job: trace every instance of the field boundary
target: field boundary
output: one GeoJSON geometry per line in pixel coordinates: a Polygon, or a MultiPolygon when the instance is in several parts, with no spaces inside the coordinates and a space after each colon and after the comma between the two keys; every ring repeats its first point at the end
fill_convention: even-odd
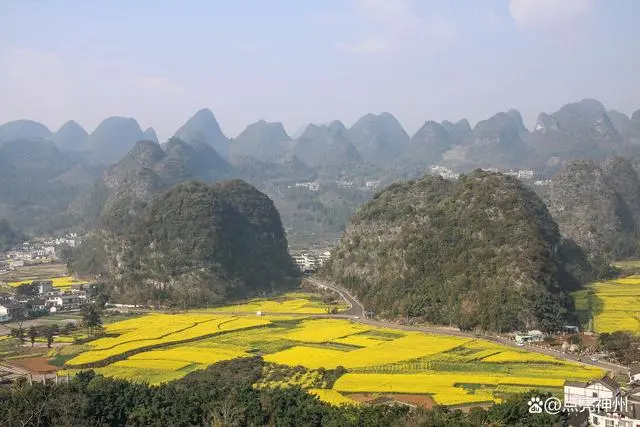
{"type": "Polygon", "coordinates": [[[270,325],[258,325],[226,331],[219,331],[197,337],[174,341],[167,343],[160,343],[134,349],[103,359],[99,361],[75,365],[69,365],[65,364],[63,368],[72,369],[89,369],[105,367],[111,364],[128,358],[136,354],[172,346],[177,345],[185,344],[218,336],[240,331],[244,331],[252,329],[266,328],[270,325]]]}

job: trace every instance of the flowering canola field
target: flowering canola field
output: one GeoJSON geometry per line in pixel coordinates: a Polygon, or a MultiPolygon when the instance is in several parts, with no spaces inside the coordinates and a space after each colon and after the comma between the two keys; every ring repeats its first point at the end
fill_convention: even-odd
{"type": "Polygon", "coordinates": [[[288,315],[265,316],[191,312],[182,314],[152,314],[107,325],[105,329],[108,336],[87,343],[88,349],[67,362],[65,368],[71,373],[80,368],[94,368],[102,375],[157,384],[178,379],[190,373],[221,361],[259,355],[264,359],[266,373],[255,387],[302,387],[322,400],[336,405],[355,403],[348,396],[353,393],[363,393],[428,395],[439,404],[460,405],[497,401],[509,394],[536,388],[560,393],[565,379],[584,380],[601,377],[604,373],[598,369],[477,339],[430,335],[413,331],[400,331],[375,327],[342,319],[299,317],[288,315]]]}
{"type": "Polygon", "coordinates": [[[625,278],[621,278],[604,282],[600,282],[590,285],[588,289],[579,291],[574,294],[576,309],[581,315],[586,326],[588,323],[594,331],[598,333],[620,331],[640,332],[640,276],[630,276],[625,278]]]}
{"type": "Polygon", "coordinates": [[[86,282],[79,281],[70,276],[65,276],[61,277],[50,278],[34,279],[29,279],[20,281],[10,282],[8,284],[9,286],[16,287],[21,285],[25,283],[30,283],[35,280],[52,281],[52,285],[57,288],[66,289],[71,288],[71,285],[76,284],[81,284],[86,282]]]}

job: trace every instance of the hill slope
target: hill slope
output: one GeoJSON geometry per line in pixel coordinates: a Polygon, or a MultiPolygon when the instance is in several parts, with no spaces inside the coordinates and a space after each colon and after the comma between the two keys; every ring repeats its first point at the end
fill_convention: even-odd
{"type": "Polygon", "coordinates": [[[9,223],[5,219],[0,219],[0,254],[14,245],[22,243],[25,238],[21,233],[13,229],[9,223]]]}
{"type": "Polygon", "coordinates": [[[475,171],[455,182],[429,176],[403,184],[394,184],[376,195],[373,200],[361,206],[351,220],[341,241],[324,270],[324,274],[355,292],[365,305],[382,315],[416,317],[432,323],[456,324],[463,329],[478,327],[484,330],[501,331],[537,327],[550,330],[562,323],[561,314],[572,307],[567,291],[580,286],[578,280],[567,272],[569,264],[565,257],[558,228],[541,200],[520,182],[507,176],[480,171],[475,171]]]}
{"type": "Polygon", "coordinates": [[[7,141],[17,139],[33,139],[46,138],[51,135],[51,131],[41,123],[31,120],[22,119],[9,122],[0,125],[0,141],[7,141]]]}
{"type": "Polygon", "coordinates": [[[638,224],[636,218],[640,218],[640,197],[638,190],[639,181],[638,176],[629,163],[619,158],[612,158],[602,168],[591,161],[586,160],[570,162],[553,177],[545,196],[547,204],[563,235],[573,240],[588,254],[594,259],[622,258],[638,254],[638,224]]]}
{"type": "Polygon", "coordinates": [[[352,126],[348,130],[347,136],[363,159],[366,161],[379,166],[384,166],[390,164],[405,148],[409,141],[409,137],[398,120],[389,113],[385,112],[378,115],[372,114],[368,114],[362,117],[352,126]]]}
{"type": "Polygon", "coordinates": [[[192,306],[221,301],[231,297],[242,297],[283,286],[285,276],[292,274],[292,265],[287,250],[287,242],[278,212],[269,198],[245,182],[234,180],[211,185],[191,181],[179,184],[156,196],[143,208],[121,232],[93,236],[91,244],[102,251],[104,258],[104,270],[116,285],[113,290],[120,300],[133,301],[140,303],[169,303],[192,306]]]}
{"type": "Polygon", "coordinates": [[[197,141],[206,143],[212,146],[216,151],[220,155],[224,158],[228,157],[229,140],[223,133],[217,120],[211,110],[205,108],[200,110],[175,132],[174,136],[184,141],[189,143],[193,141],[197,141]]]}
{"type": "Polygon", "coordinates": [[[291,148],[292,142],[291,138],[287,134],[281,122],[271,123],[262,120],[248,126],[237,138],[232,141],[229,147],[229,157],[246,156],[251,156],[261,161],[272,162],[282,159],[291,148]]]}
{"type": "Polygon", "coordinates": [[[85,150],[91,160],[108,165],[118,160],[130,150],[136,142],[144,139],[144,134],[137,121],[133,118],[119,117],[114,116],[103,120],[93,132],[89,136],[86,142],[85,150]]]}

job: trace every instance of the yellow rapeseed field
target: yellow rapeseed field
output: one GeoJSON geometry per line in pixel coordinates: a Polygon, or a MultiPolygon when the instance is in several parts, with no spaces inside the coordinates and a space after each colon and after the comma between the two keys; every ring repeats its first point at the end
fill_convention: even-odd
{"type": "Polygon", "coordinates": [[[28,279],[20,281],[9,282],[8,285],[14,287],[18,286],[24,283],[30,283],[36,280],[48,281],[52,281],[53,287],[64,288],[70,288],[74,284],[81,284],[86,282],[79,281],[70,276],[64,276],[62,277],[48,278],[28,279]]]}
{"type": "MultiPolygon", "coordinates": [[[[313,295],[308,293],[294,293],[283,294],[283,297],[276,300],[262,299],[255,299],[246,303],[212,308],[211,311],[242,312],[255,312],[260,311],[268,313],[325,314],[328,306],[320,301],[311,301],[313,295]]],[[[347,308],[346,304],[342,302],[336,306],[339,309],[347,308]]]]}
{"type": "MultiPolygon", "coordinates": [[[[185,346],[183,347],[165,350],[157,350],[140,353],[132,356],[127,360],[133,362],[156,361],[154,360],[165,361],[177,361],[202,364],[207,365],[216,363],[220,361],[248,356],[243,352],[227,350],[207,348],[201,348],[185,346]]],[[[134,362],[133,367],[138,366],[134,362]]]]}
{"type": "Polygon", "coordinates": [[[265,361],[275,363],[292,366],[296,366],[300,365],[310,369],[317,369],[323,367],[326,369],[333,369],[340,365],[344,366],[343,359],[348,353],[341,351],[328,348],[324,349],[313,347],[297,346],[292,348],[275,353],[263,356],[265,361]]]}
{"type": "MultiPolygon", "coordinates": [[[[267,375],[254,387],[261,388],[300,386],[333,405],[351,402],[342,392],[430,394],[438,403],[452,405],[496,401],[510,390],[528,390],[534,388],[561,391],[565,379],[584,380],[600,377],[603,373],[600,369],[588,367],[478,339],[440,336],[411,331],[400,331],[373,327],[341,319],[313,318],[296,319],[292,316],[268,316],[219,314],[192,311],[184,314],[152,314],[107,325],[105,331],[118,336],[101,338],[85,345],[89,350],[79,354],[65,364],[69,372],[80,365],[101,361],[114,356],[130,357],[95,370],[107,376],[157,384],[178,379],[193,371],[217,362],[252,355],[262,355],[265,361],[288,366],[301,366],[312,370],[345,367],[349,372],[338,379],[332,390],[325,389],[330,383],[317,371],[298,371],[289,378],[278,377],[277,366],[270,365],[274,376],[267,375]]],[[[629,289],[635,285],[617,285],[629,289]]]]}
{"type": "Polygon", "coordinates": [[[102,338],[93,342],[92,350],[81,354],[65,363],[71,367],[101,361],[108,358],[132,351],[161,344],[165,344],[246,328],[265,325],[270,321],[257,317],[237,318],[230,316],[196,315],[151,315],[136,319],[141,328],[126,332],[117,338],[102,338]],[[144,323],[142,319],[149,317],[150,324],[143,327],[144,323]]]}
{"type": "Polygon", "coordinates": [[[308,392],[313,395],[317,396],[322,401],[330,404],[336,406],[340,406],[346,404],[357,405],[358,403],[351,399],[342,395],[338,391],[330,389],[309,389],[308,392]]]}
{"type": "Polygon", "coordinates": [[[370,330],[371,327],[338,319],[320,319],[316,320],[311,320],[303,321],[300,326],[280,336],[285,339],[296,341],[318,343],[325,342],[370,330]]]}
{"type": "Polygon", "coordinates": [[[442,405],[457,405],[473,403],[495,402],[497,399],[490,390],[477,389],[472,391],[457,387],[447,388],[446,392],[434,393],[432,396],[436,402],[442,405]]]}
{"type": "Polygon", "coordinates": [[[112,364],[113,367],[118,367],[140,369],[157,369],[165,371],[175,371],[183,368],[191,364],[190,362],[171,360],[158,360],[154,359],[148,360],[143,359],[139,360],[134,360],[129,359],[121,361],[112,364]]]}
{"type": "Polygon", "coordinates": [[[144,382],[153,385],[157,385],[179,379],[185,376],[188,373],[180,370],[174,370],[147,368],[144,369],[113,364],[107,367],[96,369],[95,371],[100,374],[109,377],[128,380],[135,382],[144,382]]]}
{"type": "Polygon", "coordinates": [[[573,294],[576,301],[576,309],[582,311],[587,318],[592,317],[591,327],[598,333],[620,331],[640,332],[640,279],[637,275],[608,281],[591,284],[588,289],[579,291],[573,294]]]}
{"type": "Polygon", "coordinates": [[[381,341],[375,345],[346,352],[336,350],[313,347],[298,346],[276,353],[265,356],[265,360],[270,362],[284,364],[292,366],[300,365],[312,369],[323,367],[330,369],[340,366],[347,368],[354,368],[387,364],[421,357],[446,351],[468,342],[470,340],[450,337],[431,336],[415,332],[407,332],[406,336],[390,341],[381,341]]]}
{"type": "Polygon", "coordinates": [[[544,363],[561,363],[561,361],[553,357],[537,353],[530,352],[508,351],[505,351],[483,358],[481,362],[496,363],[527,362],[544,363]]]}
{"type": "Polygon", "coordinates": [[[530,386],[531,390],[538,387],[562,387],[565,380],[560,378],[556,379],[546,378],[518,377],[507,375],[492,375],[488,373],[471,373],[461,372],[451,373],[434,372],[430,373],[406,374],[353,374],[349,373],[340,377],[333,387],[336,391],[345,392],[403,393],[408,394],[431,394],[438,403],[450,405],[476,402],[496,401],[491,389],[502,384],[530,386]],[[460,387],[467,384],[488,387],[488,389],[475,389],[473,395],[460,387]]]}
{"type": "Polygon", "coordinates": [[[374,337],[359,334],[353,335],[341,338],[335,339],[331,342],[342,344],[353,345],[363,347],[367,347],[381,344],[383,341],[374,337]]]}

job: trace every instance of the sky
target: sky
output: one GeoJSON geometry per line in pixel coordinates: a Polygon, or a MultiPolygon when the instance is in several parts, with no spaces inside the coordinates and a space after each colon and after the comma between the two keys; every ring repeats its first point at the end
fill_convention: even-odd
{"type": "Polygon", "coordinates": [[[54,131],[67,120],[74,119],[90,132],[107,116],[135,117],[143,128],[153,126],[163,141],[200,108],[212,109],[226,135],[234,138],[249,124],[262,119],[283,122],[290,135],[309,123],[324,123],[338,118],[348,126],[367,113],[392,112],[412,135],[426,120],[469,120],[474,123],[511,108],[520,110],[527,126],[532,127],[540,111],[553,112],[565,104],[585,98],[598,98],[605,106],[629,114],[640,108],[640,0],[257,0],[114,0],[104,1],[68,0],[0,0],[0,123],[25,118],[40,121],[54,131]]]}

